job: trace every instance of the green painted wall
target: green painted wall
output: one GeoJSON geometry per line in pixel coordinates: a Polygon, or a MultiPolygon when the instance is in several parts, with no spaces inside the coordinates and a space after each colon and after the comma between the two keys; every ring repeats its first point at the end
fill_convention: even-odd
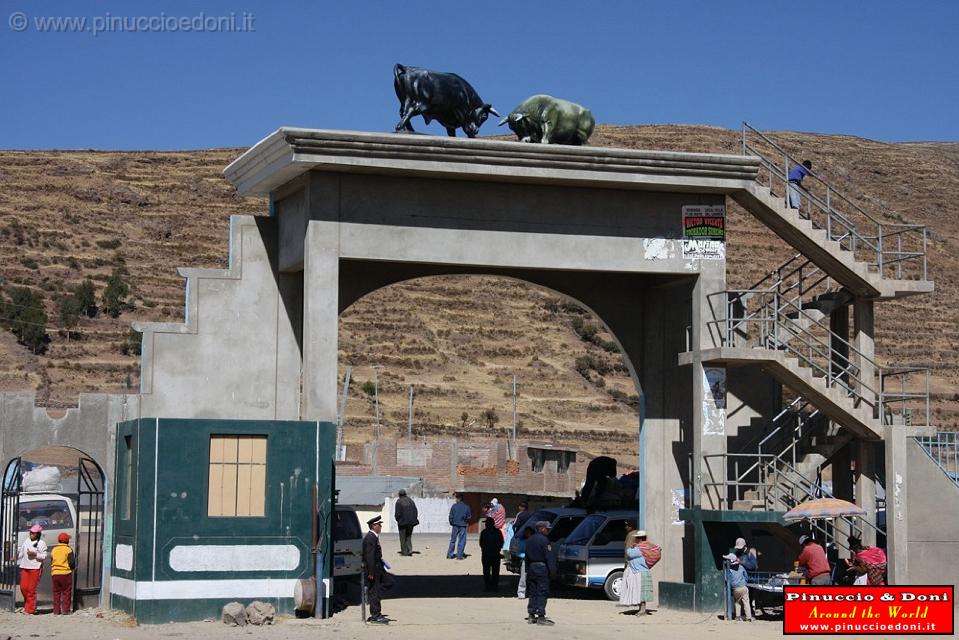
{"type": "MultiPolygon", "coordinates": [[[[137,600],[114,593],[113,606],[133,613],[140,622],[199,619],[219,615],[221,605],[236,599],[246,604],[254,599],[268,600],[283,612],[292,608],[292,589],[287,597],[264,598],[251,593],[249,598],[205,598],[201,581],[286,580],[313,576],[311,505],[314,485],[319,477],[318,505],[321,523],[328,524],[332,501],[332,478],[335,426],[331,423],[278,421],[195,420],[146,418],[117,425],[117,497],[114,503],[113,553],[118,545],[130,545],[134,551],[133,570],[118,569],[114,558],[112,576],[138,583],[137,600]],[[209,460],[210,435],[267,435],[266,501],[264,517],[211,517],[207,515],[209,460]],[[215,565],[208,570],[176,571],[170,563],[170,552],[178,546],[235,545],[295,546],[300,555],[296,568],[280,570],[241,570],[219,571],[215,565]],[[184,599],[141,599],[139,584],[162,583],[169,595],[171,582],[184,581],[184,599]],[[125,437],[130,435],[133,446],[133,507],[130,519],[122,519],[126,484],[125,437]]],[[[319,527],[320,550],[329,557],[329,527],[319,527]]]]}

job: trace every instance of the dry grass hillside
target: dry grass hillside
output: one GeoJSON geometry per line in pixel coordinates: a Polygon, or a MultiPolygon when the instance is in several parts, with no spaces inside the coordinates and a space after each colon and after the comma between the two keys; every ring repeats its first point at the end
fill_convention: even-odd
{"type": "MultiPolygon", "coordinates": [[[[50,322],[48,351],[37,356],[17,342],[12,332],[0,332],[0,390],[37,390],[40,403],[56,408],[75,404],[78,392],[134,392],[139,379],[137,357],[120,351],[132,319],[171,321],[182,319],[182,281],[175,272],[176,266],[225,267],[229,214],[264,214],[265,200],[238,197],[220,172],[240,152],[237,148],[183,152],[0,151],[0,281],[4,288],[24,285],[42,294],[50,322]],[[99,296],[110,273],[118,264],[126,268],[132,306],[118,317],[85,318],[70,336],[56,329],[56,300],[87,277],[95,282],[99,296]]],[[[480,413],[493,407],[500,431],[510,423],[512,373],[520,381],[519,415],[522,433],[541,438],[554,433],[596,452],[633,446],[636,420],[631,397],[635,392],[618,355],[602,348],[607,335],[586,343],[576,328],[594,321],[545,292],[519,282],[479,277],[440,277],[393,285],[356,302],[340,319],[341,369],[352,363],[354,384],[348,409],[349,440],[367,439],[374,425],[372,402],[362,388],[373,377],[372,364],[378,364],[383,432],[403,432],[406,428],[408,384],[416,387],[414,430],[421,433],[490,433],[480,413]],[[577,371],[576,359],[589,354],[602,363],[603,375],[590,371],[588,380],[577,371]]],[[[955,272],[959,239],[959,143],[882,143],[853,137],[782,132],[775,135],[792,153],[815,160],[817,171],[868,209],[890,210],[931,228],[930,275],[936,282],[937,294],[878,305],[877,342],[880,362],[933,368],[934,423],[953,430],[959,423],[959,395],[956,390],[959,355],[959,281],[955,272]]],[[[598,127],[592,142],[600,146],[736,153],[739,133],[717,128],[690,126],[604,127],[598,127]]],[[[792,254],[786,245],[730,201],[729,216],[729,285],[747,286],[792,254]]]]}

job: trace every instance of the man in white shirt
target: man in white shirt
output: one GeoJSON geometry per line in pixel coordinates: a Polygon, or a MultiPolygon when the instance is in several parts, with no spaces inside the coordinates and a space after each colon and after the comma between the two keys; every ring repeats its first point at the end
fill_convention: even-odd
{"type": "Polygon", "coordinates": [[[42,563],[47,557],[47,546],[41,538],[42,529],[40,525],[33,525],[30,530],[29,537],[21,546],[18,551],[18,558],[20,570],[20,589],[24,599],[24,614],[36,614],[36,594],[42,571],[42,563]]]}

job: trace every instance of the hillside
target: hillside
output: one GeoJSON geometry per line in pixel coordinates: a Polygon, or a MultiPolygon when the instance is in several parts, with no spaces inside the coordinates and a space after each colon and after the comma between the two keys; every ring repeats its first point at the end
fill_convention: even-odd
{"type": "MultiPolygon", "coordinates": [[[[9,332],[0,332],[0,390],[37,389],[41,404],[55,407],[72,406],[79,391],[134,392],[138,381],[137,357],[120,353],[132,319],[171,321],[182,319],[183,283],[174,270],[179,266],[224,267],[227,255],[227,227],[229,214],[265,214],[266,200],[237,197],[220,170],[241,152],[238,148],[183,152],[0,151],[0,282],[4,287],[25,286],[42,293],[50,323],[48,352],[36,356],[9,332]],[[56,300],[87,277],[95,282],[99,296],[111,271],[120,264],[128,271],[132,306],[118,317],[85,318],[70,336],[55,329],[56,300]]],[[[591,320],[542,290],[512,280],[472,277],[438,277],[394,285],[360,300],[343,314],[340,328],[341,366],[354,365],[346,434],[353,441],[369,438],[374,424],[372,403],[360,388],[374,377],[370,364],[379,364],[381,416],[385,433],[406,432],[407,385],[416,385],[414,430],[419,433],[483,432],[479,417],[484,408],[496,408],[499,431],[511,423],[510,387],[514,371],[520,382],[519,415],[522,433],[542,437],[557,432],[595,452],[634,447],[636,419],[629,396],[635,393],[618,356],[580,339],[573,325],[591,320]],[[606,361],[611,371],[588,381],[576,370],[576,358],[589,353],[606,361]]],[[[932,367],[935,424],[954,430],[959,424],[959,394],[955,393],[959,360],[959,283],[956,276],[959,204],[959,143],[882,143],[853,137],[782,132],[775,137],[798,156],[813,158],[818,172],[867,207],[880,206],[931,228],[930,275],[936,282],[937,294],[877,306],[877,340],[880,362],[932,367]]],[[[599,127],[591,142],[599,146],[736,153],[739,132],[707,127],[685,126],[603,127],[599,127]]],[[[729,286],[747,286],[792,254],[785,244],[730,201],[729,218],[729,286]]]]}

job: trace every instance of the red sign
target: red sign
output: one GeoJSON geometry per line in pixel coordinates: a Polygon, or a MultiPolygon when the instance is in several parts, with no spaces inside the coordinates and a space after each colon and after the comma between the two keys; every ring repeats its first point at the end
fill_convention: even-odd
{"type": "Polygon", "coordinates": [[[888,586],[880,587],[784,586],[784,634],[844,634],[943,635],[954,633],[954,586],[888,586]]]}

